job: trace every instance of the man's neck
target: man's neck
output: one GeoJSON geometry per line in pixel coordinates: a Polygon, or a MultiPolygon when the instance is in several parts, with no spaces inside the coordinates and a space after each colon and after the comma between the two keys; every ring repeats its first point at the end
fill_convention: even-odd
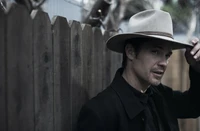
{"type": "Polygon", "coordinates": [[[122,74],[122,76],[127,82],[127,83],[137,90],[143,93],[145,93],[149,86],[150,85],[144,82],[141,82],[138,78],[134,73],[135,72],[130,71],[126,69],[125,68],[122,74]]]}

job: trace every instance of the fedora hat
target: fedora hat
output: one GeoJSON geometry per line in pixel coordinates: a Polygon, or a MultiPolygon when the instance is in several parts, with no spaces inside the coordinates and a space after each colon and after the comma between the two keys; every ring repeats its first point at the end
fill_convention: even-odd
{"type": "Polygon", "coordinates": [[[142,39],[147,38],[155,39],[160,41],[167,42],[172,45],[172,49],[179,49],[184,48],[188,46],[192,46],[193,45],[189,43],[185,43],[174,40],[173,35],[173,28],[172,21],[171,17],[169,13],[161,10],[151,9],[150,10],[146,10],[138,13],[132,16],[129,21],[128,28],[128,32],[126,33],[118,34],[111,37],[107,40],[106,44],[108,49],[109,49],[116,52],[123,53],[125,44],[127,40],[131,40],[134,44],[134,40],[142,39]]]}

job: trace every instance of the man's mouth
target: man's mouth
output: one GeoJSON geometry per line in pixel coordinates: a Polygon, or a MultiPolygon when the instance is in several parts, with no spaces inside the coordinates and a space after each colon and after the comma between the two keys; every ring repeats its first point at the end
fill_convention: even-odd
{"type": "Polygon", "coordinates": [[[162,77],[164,73],[164,71],[160,71],[162,70],[158,71],[152,71],[154,75],[154,76],[158,77],[162,77]]]}

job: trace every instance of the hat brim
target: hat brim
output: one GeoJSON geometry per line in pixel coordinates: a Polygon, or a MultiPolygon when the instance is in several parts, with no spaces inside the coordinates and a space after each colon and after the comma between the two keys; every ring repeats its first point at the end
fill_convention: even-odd
{"type": "Polygon", "coordinates": [[[134,43],[134,39],[143,38],[151,38],[167,42],[172,45],[172,50],[180,49],[193,46],[192,44],[180,42],[170,38],[166,37],[159,36],[153,35],[147,35],[136,33],[128,33],[124,34],[119,34],[115,35],[108,39],[106,43],[107,47],[107,48],[111,50],[119,53],[123,53],[124,49],[125,41],[131,39],[134,43]]]}

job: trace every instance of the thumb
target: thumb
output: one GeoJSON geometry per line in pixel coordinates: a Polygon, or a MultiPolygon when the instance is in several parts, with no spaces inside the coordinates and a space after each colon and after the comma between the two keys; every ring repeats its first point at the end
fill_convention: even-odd
{"type": "Polygon", "coordinates": [[[185,55],[186,59],[191,55],[190,53],[192,49],[191,47],[186,47],[185,55]]]}
{"type": "Polygon", "coordinates": [[[192,48],[190,47],[186,47],[186,53],[190,52],[192,48]]]}

